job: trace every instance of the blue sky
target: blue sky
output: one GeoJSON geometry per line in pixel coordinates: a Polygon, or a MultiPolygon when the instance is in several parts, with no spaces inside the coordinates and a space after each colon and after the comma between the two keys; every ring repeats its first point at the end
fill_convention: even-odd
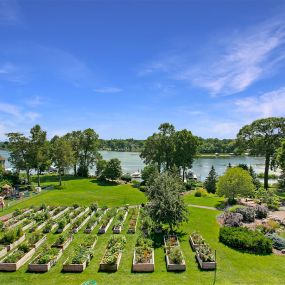
{"type": "Polygon", "coordinates": [[[121,138],[132,137],[142,139],[155,132],[159,124],[166,121],[174,124],[177,129],[188,128],[196,135],[204,137],[233,138],[240,127],[258,118],[272,116],[285,116],[285,1],[270,1],[178,1],[96,1],[0,0],[0,139],[4,139],[7,132],[16,131],[27,133],[34,124],[39,123],[51,136],[89,127],[94,128],[102,138],[121,138]]]}

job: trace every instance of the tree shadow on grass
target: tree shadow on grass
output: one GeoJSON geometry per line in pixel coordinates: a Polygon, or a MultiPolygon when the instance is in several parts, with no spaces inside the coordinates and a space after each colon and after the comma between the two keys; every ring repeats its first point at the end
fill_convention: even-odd
{"type": "Polygon", "coordinates": [[[112,181],[105,181],[94,179],[89,181],[92,183],[97,184],[100,186],[117,186],[121,184],[116,183],[118,182],[112,181]]]}

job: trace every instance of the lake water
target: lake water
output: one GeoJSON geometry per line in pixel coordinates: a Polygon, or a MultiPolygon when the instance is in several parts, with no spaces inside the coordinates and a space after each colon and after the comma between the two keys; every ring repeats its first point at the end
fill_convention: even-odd
{"type": "MultiPolygon", "coordinates": [[[[244,164],[251,165],[257,173],[264,172],[264,158],[260,157],[240,156],[234,156],[232,157],[198,158],[196,160],[195,158],[192,169],[195,174],[203,181],[208,174],[210,170],[212,165],[214,166],[216,171],[219,175],[223,174],[229,163],[233,166],[243,163],[244,164]]],[[[105,151],[101,151],[104,160],[108,160],[112,158],[117,158],[121,161],[123,170],[125,172],[133,173],[133,172],[142,170],[144,166],[143,162],[139,156],[139,153],[135,152],[125,152],[105,151]]],[[[0,150],[0,156],[7,158],[9,157],[9,153],[6,151],[0,150]]],[[[11,167],[8,161],[6,161],[6,169],[11,167]]],[[[94,170],[90,171],[93,172],[94,170]]]]}

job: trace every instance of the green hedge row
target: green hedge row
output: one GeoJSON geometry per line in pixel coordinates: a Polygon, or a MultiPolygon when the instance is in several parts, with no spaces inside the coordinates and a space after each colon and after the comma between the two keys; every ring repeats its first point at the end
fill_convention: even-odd
{"type": "Polygon", "coordinates": [[[219,241],[233,248],[248,251],[253,253],[262,254],[268,254],[272,252],[272,241],[268,238],[267,238],[261,233],[257,231],[252,231],[247,228],[239,227],[224,227],[220,229],[219,241]]]}

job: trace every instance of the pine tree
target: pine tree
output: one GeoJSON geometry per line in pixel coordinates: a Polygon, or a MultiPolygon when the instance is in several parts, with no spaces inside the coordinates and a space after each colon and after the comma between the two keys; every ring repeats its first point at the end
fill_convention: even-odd
{"type": "Polygon", "coordinates": [[[218,177],[214,167],[213,165],[204,183],[204,187],[206,188],[207,192],[211,193],[215,193],[216,192],[216,188],[217,178],[218,177]]]}

